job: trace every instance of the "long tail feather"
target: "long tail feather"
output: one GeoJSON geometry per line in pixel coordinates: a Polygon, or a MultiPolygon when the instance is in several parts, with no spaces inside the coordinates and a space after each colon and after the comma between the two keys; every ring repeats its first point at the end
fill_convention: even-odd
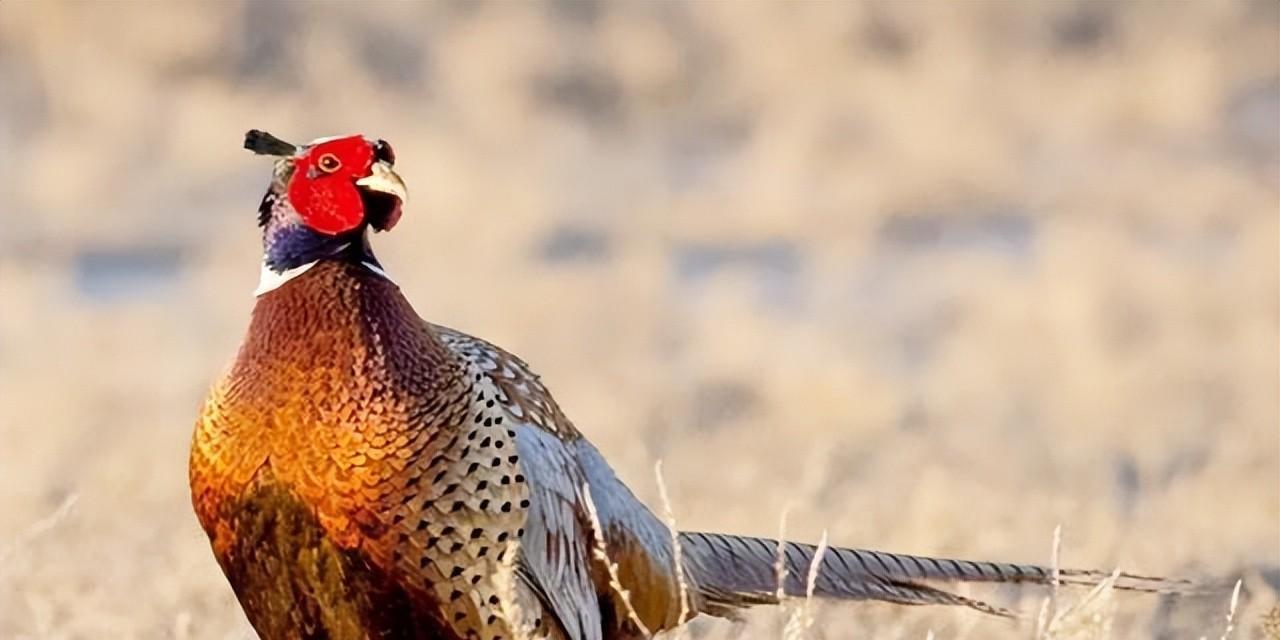
{"type": "MultiPolygon", "coordinates": [[[[902,604],[940,604],[965,606],[994,615],[1013,616],[1011,612],[984,602],[956,595],[922,583],[928,581],[1050,584],[1055,579],[1051,569],[1034,565],[941,559],[848,548],[827,548],[823,554],[814,586],[815,597],[880,600],[902,604]]],[[[707,600],[725,610],[755,604],[776,603],[780,585],[783,595],[798,597],[806,594],[805,580],[817,549],[812,545],[788,542],[780,549],[785,577],[778,577],[779,546],[776,540],[732,535],[686,532],[680,534],[687,569],[707,600]]],[[[1192,582],[1121,573],[1115,584],[1116,589],[1160,593],[1188,593],[1196,590],[1192,582]]],[[[1058,571],[1057,580],[1063,584],[1093,585],[1112,576],[1109,572],[1070,569],[1058,571]]]]}

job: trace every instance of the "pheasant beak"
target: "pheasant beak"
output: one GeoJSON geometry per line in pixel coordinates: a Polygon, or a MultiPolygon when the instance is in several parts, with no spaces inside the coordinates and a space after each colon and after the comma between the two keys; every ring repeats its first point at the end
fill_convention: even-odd
{"type": "Polygon", "coordinates": [[[408,196],[407,188],[399,175],[395,173],[389,163],[380,160],[373,163],[370,175],[356,181],[356,185],[368,190],[397,197],[401,204],[407,202],[408,196]]]}
{"type": "Polygon", "coordinates": [[[377,231],[389,231],[400,219],[403,205],[407,200],[408,195],[406,186],[400,176],[394,172],[390,162],[386,160],[377,160],[372,164],[369,175],[356,181],[356,185],[362,189],[369,224],[377,231]]]}

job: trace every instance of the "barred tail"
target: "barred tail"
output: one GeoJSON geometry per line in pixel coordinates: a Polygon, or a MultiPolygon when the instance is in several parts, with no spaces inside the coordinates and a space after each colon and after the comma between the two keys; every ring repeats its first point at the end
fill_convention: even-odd
{"type": "MultiPolygon", "coordinates": [[[[1050,584],[1054,580],[1052,569],[1031,565],[941,559],[846,548],[829,548],[824,551],[814,585],[814,595],[822,598],[879,600],[901,604],[937,604],[965,606],[993,615],[1013,617],[1011,611],[930,586],[920,581],[980,582],[1050,584]]],[[[709,606],[708,613],[725,613],[737,607],[777,603],[779,589],[785,596],[800,597],[806,595],[806,583],[816,546],[786,541],[780,550],[776,540],[733,535],[681,532],[681,543],[686,568],[709,606]],[[780,567],[785,574],[779,586],[780,567]]],[[[1192,582],[1120,573],[1114,587],[1118,589],[1158,593],[1187,593],[1194,590],[1192,582]]],[[[1093,585],[1112,576],[1109,572],[1070,569],[1058,571],[1058,582],[1065,584],[1093,585]]]]}

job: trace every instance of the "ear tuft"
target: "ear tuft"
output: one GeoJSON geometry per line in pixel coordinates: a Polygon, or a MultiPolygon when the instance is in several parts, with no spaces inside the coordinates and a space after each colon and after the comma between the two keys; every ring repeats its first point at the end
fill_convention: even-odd
{"type": "Polygon", "coordinates": [[[267,132],[251,128],[245,135],[243,147],[259,155],[288,156],[296,154],[298,150],[297,146],[282,140],[267,132]]]}

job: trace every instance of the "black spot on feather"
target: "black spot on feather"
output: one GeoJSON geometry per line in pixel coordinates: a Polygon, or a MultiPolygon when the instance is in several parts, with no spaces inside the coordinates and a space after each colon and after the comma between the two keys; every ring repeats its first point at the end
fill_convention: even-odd
{"type": "Polygon", "coordinates": [[[276,196],[270,189],[263,197],[258,209],[258,227],[265,227],[272,217],[272,211],[274,207],[276,196]]]}

